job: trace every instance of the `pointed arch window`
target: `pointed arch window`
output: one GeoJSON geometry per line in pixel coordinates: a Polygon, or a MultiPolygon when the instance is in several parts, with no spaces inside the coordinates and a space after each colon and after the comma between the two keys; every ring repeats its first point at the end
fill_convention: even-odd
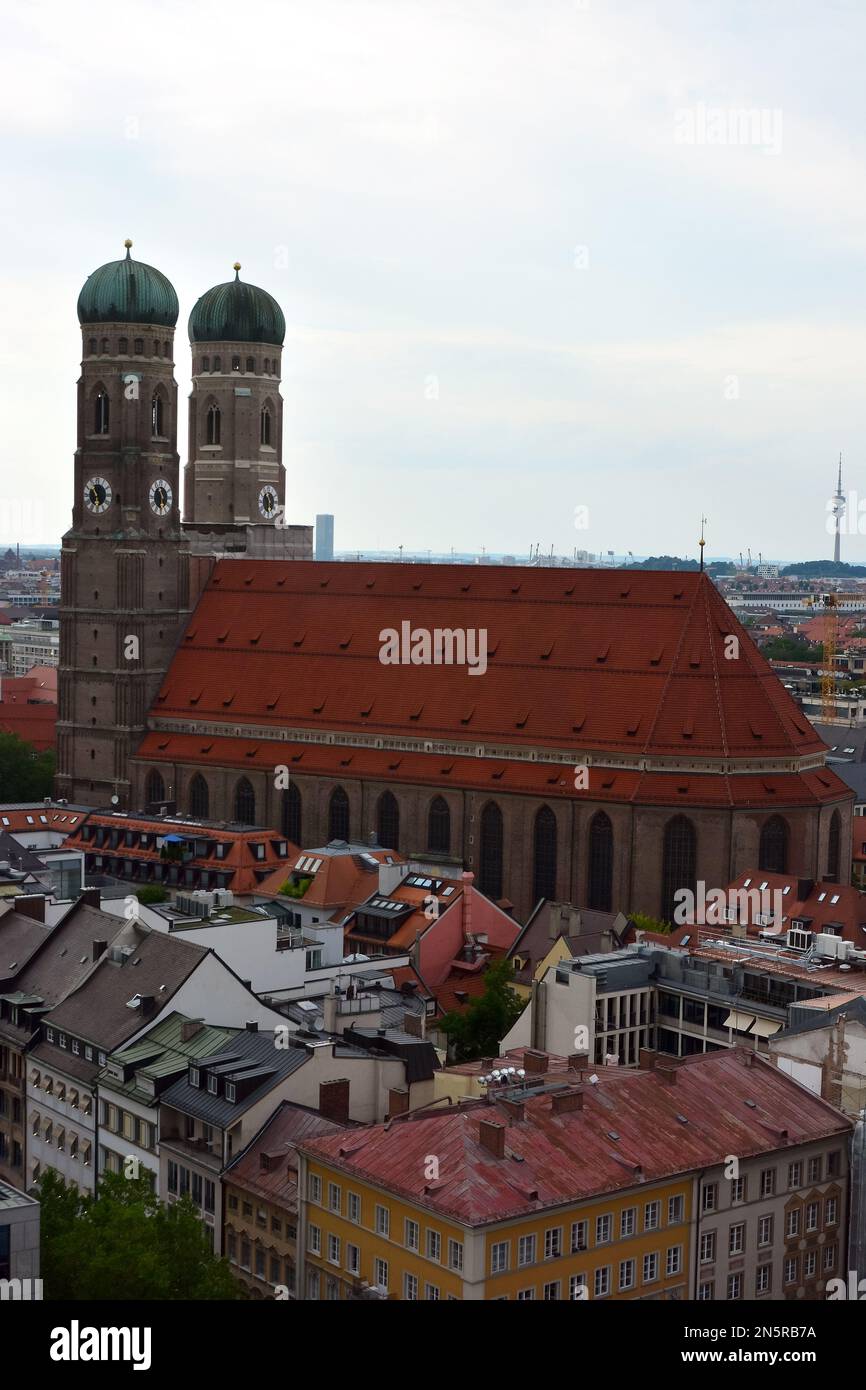
{"type": "Polygon", "coordinates": [[[588,887],[587,896],[588,906],[592,909],[607,912],[611,911],[612,893],[613,850],[613,830],[611,821],[605,812],[599,811],[591,820],[589,835],[588,870],[588,887]]]}
{"type": "Polygon", "coordinates": [[[762,826],[760,838],[758,866],[760,870],[782,873],[787,872],[788,842],[788,827],[786,821],[780,816],[772,816],[762,826]]]}
{"type": "Polygon", "coordinates": [[[395,797],[390,791],[385,791],[379,799],[377,809],[377,835],[379,844],[383,847],[395,850],[399,849],[399,807],[395,797]]]}
{"type": "Polygon", "coordinates": [[[267,374],[270,372],[270,359],[266,358],[264,360],[264,373],[267,374]]]}
{"type": "Polygon", "coordinates": [[[428,824],[427,847],[430,852],[444,854],[450,853],[451,830],[450,825],[450,812],[447,802],[440,796],[436,796],[431,803],[428,812],[428,824]]]}
{"type": "Polygon", "coordinates": [[[249,373],[255,373],[255,359],[252,357],[246,357],[246,371],[249,373]]]}
{"type": "Polygon", "coordinates": [[[125,337],[120,337],[118,344],[118,351],[119,355],[128,355],[128,339],[125,337]]]}
{"type": "Polygon", "coordinates": [[[148,774],[145,786],[145,800],[149,803],[161,803],[166,800],[164,780],[160,772],[153,768],[148,774]]]}
{"type": "Polygon", "coordinates": [[[684,888],[694,894],[696,887],[696,831],[691,821],[682,815],[671,818],[665,829],[663,850],[661,920],[673,923],[676,906],[675,894],[684,888]]]}
{"type": "Polygon", "coordinates": [[[282,798],[281,817],[281,826],[283,835],[292,842],[300,846],[302,842],[302,802],[301,793],[295,783],[290,783],[289,787],[284,790],[282,798]]]}
{"type": "Polygon", "coordinates": [[[234,800],[234,817],[236,821],[246,824],[255,824],[256,814],[256,801],[253,787],[247,778],[243,778],[236,784],[234,800]]]}
{"type": "Polygon", "coordinates": [[[143,355],[144,349],[144,343],[142,338],[136,338],[134,341],[134,351],[135,355],[143,355]]]}
{"type": "Polygon", "coordinates": [[[105,435],[109,434],[110,410],[109,398],[105,390],[99,390],[96,395],[94,402],[94,432],[98,435],[105,435]]]}
{"type": "Polygon", "coordinates": [[[266,406],[261,410],[260,431],[260,441],[263,446],[270,446],[271,442],[271,416],[269,408],[266,406]]]}
{"type": "Polygon", "coordinates": [[[197,773],[193,778],[190,784],[189,795],[189,807],[191,816],[201,819],[209,817],[209,785],[203,776],[197,773]]]}
{"type": "Polygon", "coordinates": [[[490,801],[484,808],[481,818],[479,888],[487,896],[498,900],[502,895],[503,873],[503,824],[501,811],[496,803],[490,801]]]}
{"type": "Polygon", "coordinates": [[[164,403],[162,395],[157,391],[153,396],[151,404],[151,429],[153,437],[163,437],[165,432],[164,403]]]}
{"type": "Polygon", "coordinates": [[[206,436],[208,445],[219,445],[221,442],[221,413],[219,408],[214,403],[208,407],[206,422],[206,436]]]}
{"type": "Polygon", "coordinates": [[[350,838],[350,812],[348,796],[342,787],[338,786],[332,792],[329,805],[329,840],[342,840],[348,842],[350,838]]]}
{"type": "Polygon", "coordinates": [[[541,899],[554,900],[556,893],[557,853],[557,832],[556,817],[550,807],[542,806],[536,814],[534,822],[533,900],[536,904],[541,899]]]}
{"type": "Polygon", "coordinates": [[[834,882],[838,882],[840,874],[841,842],[841,818],[839,812],[835,809],[831,819],[828,836],[827,877],[834,882]]]}

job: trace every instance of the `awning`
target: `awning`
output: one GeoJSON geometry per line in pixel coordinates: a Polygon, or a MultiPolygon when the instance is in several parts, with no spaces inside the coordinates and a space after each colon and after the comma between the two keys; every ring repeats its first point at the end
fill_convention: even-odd
{"type": "Polygon", "coordinates": [[[754,1015],[747,1014],[732,1010],[724,1021],[724,1026],[744,1033],[748,1032],[756,1020],[754,1015]]]}
{"type": "Polygon", "coordinates": [[[770,1037],[782,1028],[782,1023],[778,1021],[756,1018],[753,1031],[753,1035],[764,1038],[770,1037]]]}

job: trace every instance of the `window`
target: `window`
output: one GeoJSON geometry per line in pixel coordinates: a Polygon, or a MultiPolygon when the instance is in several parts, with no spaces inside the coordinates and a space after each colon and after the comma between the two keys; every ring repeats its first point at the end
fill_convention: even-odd
{"type": "Polygon", "coordinates": [[[534,1264],[536,1256],[536,1239],[535,1235],[521,1235],[518,1241],[518,1266],[522,1266],[534,1264]]]}
{"type": "Polygon", "coordinates": [[[321,1203],[322,1185],[321,1178],[315,1174],[310,1173],[308,1181],[308,1194],[309,1200],[318,1204],[321,1203]]]}
{"type": "Polygon", "coordinates": [[[418,1279],[414,1274],[408,1273],[404,1273],[404,1299],[408,1301],[416,1301],[418,1298],[418,1279]]]}
{"type": "Polygon", "coordinates": [[[361,1215],[360,1198],[358,1194],[350,1191],[347,1195],[347,1203],[348,1209],[347,1214],[350,1221],[356,1224],[360,1224],[361,1215]]]}
{"type": "Polygon", "coordinates": [[[628,1259],[621,1262],[619,1268],[619,1290],[622,1291],[631,1289],[635,1287],[636,1279],[636,1263],[634,1259],[628,1259]]]}
{"type": "Polygon", "coordinates": [[[375,1209],[375,1229],[378,1234],[388,1237],[390,1233],[390,1214],[388,1209],[378,1204],[375,1209]]]}
{"type": "Polygon", "coordinates": [[[221,358],[218,354],[214,358],[213,370],[216,372],[221,372],[221,358]]]}
{"type": "Polygon", "coordinates": [[[714,1301],[715,1293],[714,1294],[715,1286],[713,1282],[704,1282],[699,1285],[698,1294],[698,1301],[714,1301]]]}
{"type": "Polygon", "coordinates": [[[493,802],[488,802],[481,814],[479,890],[486,896],[495,900],[502,897],[503,877],[503,824],[501,812],[497,804],[493,802]]]}
{"type": "Polygon", "coordinates": [[[660,1214],[661,1204],[659,1200],[646,1203],[644,1211],[644,1230],[649,1231],[658,1229],[660,1222],[660,1214]]]}
{"type": "Polygon", "coordinates": [[[548,1228],[545,1232],[545,1237],[544,1258],[548,1259],[560,1256],[562,1252],[562,1227],[548,1228]]]}
{"type": "Polygon", "coordinates": [[[570,1276],[569,1283],[569,1301],[586,1301],[589,1296],[584,1274],[577,1273],[570,1276]]]}
{"type": "Polygon", "coordinates": [[[806,1232],[812,1232],[817,1231],[819,1223],[819,1217],[820,1203],[817,1201],[813,1201],[807,1204],[805,1211],[805,1228],[806,1232]]]}
{"type": "Polygon", "coordinates": [[[509,1262],[510,1244],[506,1241],[494,1243],[491,1247],[491,1273],[494,1274],[506,1271],[509,1267],[509,1262]]]}
{"type": "Polygon", "coordinates": [[[99,435],[109,435],[110,411],[109,397],[103,389],[96,393],[94,404],[94,434],[99,435]]]}
{"type": "Polygon", "coordinates": [[[774,1195],[776,1191],[776,1168],[769,1168],[761,1171],[760,1192],[762,1198],[774,1195]]]}
{"type": "Polygon", "coordinates": [[[571,1253],[576,1253],[584,1251],[588,1248],[588,1222],[584,1220],[572,1223],[571,1229],[571,1253]]]}
{"type": "Polygon", "coordinates": [[[588,906],[592,909],[609,912],[611,908],[612,898],[613,858],[613,828],[610,819],[605,812],[599,811],[590,822],[588,852],[588,906]]]}
{"type": "Polygon", "coordinates": [[[419,1249],[420,1228],[418,1223],[411,1219],[405,1219],[405,1244],[408,1249],[416,1251],[419,1249]]]}
{"type": "Polygon", "coordinates": [[[436,1262],[441,1262],[441,1237],[440,1233],[434,1230],[428,1229],[426,1233],[426,1250],[427,1258],[436,1262]]]}
{"type": "Polygon", "coordinates": [[[837,1150],[827,1154],[827,1178],[839,1176],[841,1172],[841,1151],[837,1150]]]}
{"type": "Polygon", "coordinates": [[[206,441],[208,445],[217,446],[221,444],[221,413],[218,407],[214,403],[208,407],[206,418],[206,441]]]}
{"type": "Polygon", "coordinates": [[[340,1238],[333,1234],[328,1234],[328,1261],[336,1265],[340,1265],[340,1238]]]}
{"type": "Polygon", "coordinates": [[[386,791],[380,796],[377,807],[377,835],[380,846],[395,850],[399,849],[399,823],[400,819],[398,804],[394,796],[390,791],[386,791]]]}
{"type": "Polygon", "coordinates": [[[134,341],[134,353],[137,355],[142,355],[144,350],[143,338],[136,338],[134,341]]]}
{"type": "Polygon", "coordinates": [[[716,1232],[707,1232],[701,1234],[700,1249],[700,1263],[704,1264],[713,1263],[715,1259],[716,1243],[716,1232]]]}
{"type": "Polygon", "coordinates": [[[202,358],[201,367],[202,372],[210,372],[210,359],[207,355],[202,358]]]}
{"type": "Polygon", "coordinates": [[[374,1273],[375,1283],[378,1288],[385,1290],[388,1288],[388,1262],[380,1258],[376,1258],[374,1265],[374,1273]]]}
{"type": "Polygon", "coordinates": [[[240,371],[241,365],[241,360],[239,355],[233,355],[231,361],[231,365],[232,371],[240,371]]]}
{"type": "Polygon", "coordinates": [[[543,1299],[546,1301],[556,1301],[560,1299],[560,1290],[561,1286],[560,1281],[552,1281],[543,1285],[543,1299]]]}
{"type": "Polygon", "coordinates": [[[119,355],[128,355],[128,339],[125,337],[120,337],[118,344],[118,351],[119,355]]]}
{"type": "Polygon", "coordinates": [[[786,1285],[798,1283],[799,1261],[798,1257],[790,1257],[785,1260],[784,1271],[784,1277],[786,1285]]]}
{"type": "Polygon", "coordinates": [[[789,1190],[799,1188],[802,1184],[802,1163],[798,1161],[789,1164],[788,1173],[788,1186],[789,1190]]]}
{"type": "Polygon", "coordinates": [[[261,410],[260,421],[260,441],[261,445],[266,447],[271,445],[271,414],[269,408],[265,407],[261,410]]]}
{"type": "Polygon", "coordinates": [[[669,1247],[666,1254],[666,1274],[669,1278],[682,1272],[682,1246],[669,1247]]]}
{"type": "Polygon", "coordinates": [[[694,894],[696,885],[696,833],[692,822],[680,814],[671,819],[665,829],[663,850],[661,919],[673,923],[676,893],[682,889],[687,889],[694,894]]]}
{"type": "Polygon", "coordinates": [[[731,1185],[731,1198],[732,1204],[742,1204],[745,1200],[746,1180],[743,1176],[732,1180],[731,1185]]]}
{"type": "Polygon", "coordinates": [[[596,1218],[595,1241],[596,1245],[607,1243],[612,1239],[612,1215],[606,1214],[596,1218]]]}
{"type": "Polygon", "coordinates": [[[756,1280],[755,1291],[757,1295],[769,1292],[772,1284],[772,1265],[763,1265],[758,1267],[756,1274],[756,1280]]]}
{"type": "Polygon", "coordinates": [[[769,1215],[760,1217],[758,1228],[758,1243],[759,1247],[771,1245],[773,1240],[773,1217],[769,1215]]]}
{"type": "Polygon", "coordinates": [[[807,1169],[808,1175],[808,1181],[811,1183],[819,1183],[822,1181],[823,1167],[823,1160],[821,1155],[811,1157],[808,1161],[808,1165],[807,1169]]]}
{"type": "Polygon", "coordinates": [[[191,816],[201,819],[207,819],[209,815],[209,789],[208,784],[202,775],[197,773],[192,779],[189,790],[189,808],[191,816]]]}
{"type": "Polygon", "coordinates": [[[804,1259],[804,1278],[813,1278],[817,1271],[817,1251],[812,1250],[805,1252],[804,1259]]]}
{"type": "Polygon", "coordinates": [[[652,1252],[644,1255],[643,1260],[643,1283],[649,1283],[656,1281],[659,1276],[659,1256],[657,1252],[652,1252]]]}
{"type": "Polygon", "coordinates": [[[779,873],[787,873],[788,839],[788,826],[781,816],[771,816],[762,827],[760,838],[758,867],[762,870],[779,873]]]}
{"type": "Polygon", "coordinates": [[[346,793],[342,787],[336,787],[331,794],[329,806],[329,840],[350,841],[350,822],[349,801],[346,793]]]}
{"type": "Polygon", "coordinates": [[[728,1275],[727,1286],[727,1296],[728,1300],[736,1300],[742,1298],[742,1277],[740,1273],[728,1275]]]}
{"type": "Polygon", "coordinates": [[[437,1285],[425,1284],[425,1297],[427,1300],[436,1301],[440,1299],[440,1291],[437,1285]]]}
{"type": "Polygon", "coordinates": [[[537,903],[541,899],[556,900],[557,848],[557,827],[555,813],[547,806],[542,806],[537,812],[534,820],[533,869],[533,902],[537,903]]]}
{"type": "Polygon", "coordinates": [[[283,791],[281,806],[281,830],[287,839],[300,846],[302,842],[302,800],[300,791],[294,782],[290,782],[289,786],[283,791]]]}
{"type": "Polygon", "coordinates": [[[611,1291],[611,1266],[596,1268],[594,1275],[594,1297],[599,1298],[609,1295],[611,1291]]]}
{"type": "Polygon", "coordinates": [[[357,1275],[360,1273],[360,1248],[350,1243],[346,1247],[346,1267],[349,1273],[357,1275]]]}
{"type": "Polygon", "coordinates": [[[308,1249],[311,1254],[321,1254],[321,1229],[315,1225],[308,1225],[308,1249]]]}
{"type": "Polygon", "coordinates": [[[823,1262],[825,1271],[831,1269],[835,1266],[837,1259],[838,1247],[836,1243],[824,1245],[824,1253],[823,1262]]]}
{"type": "Polygon", "coordinates": [[[825,1225],[835,1225],[838,1218],[838,1199],[835,1197],[828,1197],[825,1203],[825,1225]]]}
{"type": "Polygon", "coordinates": [[[729,1255],[734,1255],[743,1254],[745,1247],[745,1223],[738,1223],[731,1226],[729,1230],[729,1255]]]}
{"type": "Polygon", "coordinates": [[[246,357],[246,371],[251,373],[255,373],[255,359],[252,357],[246,357]]]}
{"type": "Polygon", "coordinates": [[[430,804],[428,812],[427,847],[430,852],[444,854],[448,854],[450,850],[450,812],[447,802],[440,796],[436,796],[430,804]]]}
{"type": "Polygon", "coordinates": [[[718,1185],[714,1183],[704,1185],[702,1191],[702,1212],[710,1212],[716,1210],[717,1205],[718,1185]]]}
{"type": "Polygon", "coordinates": [[[448,1264],[450,1268],[461,1272],[463,1268],[463,1243],[449,1238],[448,1245],[448,1264]]]}
{"type": "Polygon", "coordinates": [[[341,1189],[337,1184],[328,1183],[328,1208],[333,1212],[340,1213],[342,1208],[341,1189]]]}
{"type": "Polygon", "coordinates": [[[684,1218],[684,1197],[681,1195],[670,1197],[668,1203],[668,1224],[673,1224],[681,1222],[684,1218]]]}
{"type": "Polygon", "coordinates": [[[145,785],[145,798],[148,803],[159,803],[165,801],[165,786],[163,778],[160,772],[153,768],[148,774],[145,785]]]}
{"type": "Polygon", "coordinates": [[[535,1299],[535,1291],[531,1288],[521,1290],[517,1292],[517,1301],[531,1301],[535,1299]]]}
{"type": "Polygon", "coordinates": [[[840,875],[841,822],[839,811],[834,810],[831,820],[828,837],[827,864],[827,876],[831,881],[838,882],[840,875]]]}
{"type": "Polygon", "coordinates": [[[786,1240],[799,1235],[800,1230],[800,1209],[794,1209],[787,1212],[786,1217],[786,1240]]]}

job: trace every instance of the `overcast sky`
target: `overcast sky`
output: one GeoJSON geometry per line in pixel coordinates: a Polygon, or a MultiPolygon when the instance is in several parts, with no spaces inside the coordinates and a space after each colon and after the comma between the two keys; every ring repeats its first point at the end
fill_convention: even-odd
{"type": "Polygon", "coordinates": [[[695,554],[701,512],[708,514],[708,552],[808,558],[832,553],[824,518],[841,449],[846,484],[863,498],[862,535],[845,536],[842,557],[866,561],[866,200],[863,60],[866,8],[857,0],[724,0],[477,0],[473,3],[257,0],[237,2],[3,0],[2,112],[2,466],[0,540],[54,541],[70,523],[79,337],[75,307],[84,278],[134,240],[133,255],[168,274],[181,302],[176,351],[181,398],[189,391],[188,315],[197,297],[242,262],[241,276],[273,292],[286,313],[284,456],[290,520],[311,523],[317,511],[335,513],[337,548],[527,551],[536,540],[557,550],[695,554]]]}

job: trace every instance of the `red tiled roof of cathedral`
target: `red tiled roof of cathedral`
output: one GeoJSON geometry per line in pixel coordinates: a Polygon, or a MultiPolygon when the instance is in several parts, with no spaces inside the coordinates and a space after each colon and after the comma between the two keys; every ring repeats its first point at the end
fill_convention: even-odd
{"type": "MultiPolygon", "coordinates": [[[[792,758],[818,753],[825,747],[705,574],[672,572],[226,560],[217,562],[152,708],[151,717],[237,726],[241,722],[391,736],[445,738],[472,746],[487,742],[607,753],[740,760],[792,758]],[[484,676],[446,665],[381,665],[381,632],[407,621],[418,629],[486,629],[489,666],[484,676]],[[739,658],[726,659],[726,638],[738,638],[739,658]]],[[[522,775],[537,788],[539,768],[508,764],[502,779],[518,791],[522,775]]],[[[717,799],[748,797],[748,790],[719,777],[717,799]]],[[[828,774],[828,789],[810,784],[806,799],[840,795],[838,780],[828,774]]],[[[633,773],[616,773],[616,795],[634,797],[633,773]]],[[[150,736],[141,752],[159,758],[161,741],[150,736]]],[[[694,805],[704,779],[696,776],[686,799],[694,805]]],[[[401,776],[400,754],[387,754],[381,761],[399,766],[391,775],[401,776]]],[[[304,744],[303,770],[319,754],[304,744]]],[[[217,762],[232,757],[222,737],[217,762]]],[[[651,799],[652,786],[642,787],[641,800],[651,799]]],[[[491,776],[489,748],[483,776],[491,776]]],[[[461,757],[461,781],[469,771],[461,757]]]]}

